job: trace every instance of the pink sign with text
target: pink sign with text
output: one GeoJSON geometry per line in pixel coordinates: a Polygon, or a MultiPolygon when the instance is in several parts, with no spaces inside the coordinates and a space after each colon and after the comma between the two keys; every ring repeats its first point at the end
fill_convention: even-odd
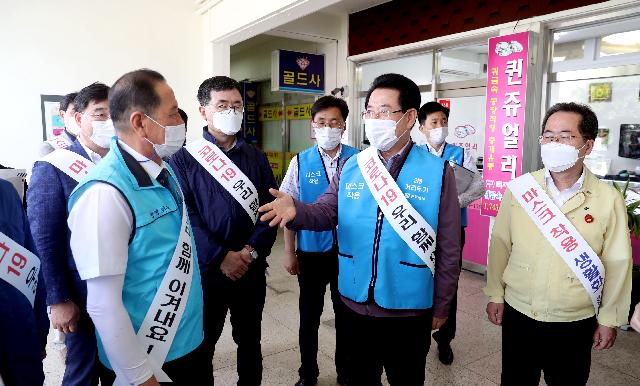
{"type": "Polygon", "coordinates": [[[481,214],[487,216],[496,216],[497,212],[508,182],[521,174],[522,170],[523,140],[525,117],[529,32],[522,32],[513,34],[490,38],[488,46],[488,61],[485,138],[483,166],[483,175],[486,191],[481,203],[481,214]]]}

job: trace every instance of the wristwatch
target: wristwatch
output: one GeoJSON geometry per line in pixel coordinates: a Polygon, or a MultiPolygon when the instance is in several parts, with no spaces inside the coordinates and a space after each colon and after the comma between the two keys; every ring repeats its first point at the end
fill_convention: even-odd
{"type": "Polygon", "coordinates": [[[252,259],[255,260],[258,258],[258,254],[256,250],[252,247],[248,245],[245,245],[245,249],[247,249],[252,259]]]}

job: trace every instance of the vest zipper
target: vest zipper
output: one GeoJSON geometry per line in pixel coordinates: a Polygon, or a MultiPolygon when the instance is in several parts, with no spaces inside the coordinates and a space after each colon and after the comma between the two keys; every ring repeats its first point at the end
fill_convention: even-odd
{"type": "Polygon", "coordinates": [[[373,300],[373,291],[377,278],[377,274],[380,238],[381,238],[382,222],[384,216],[379,206],[377,209],[377,217],[376,226],[374,234],[374,242],[372,256],[372,276],[369,287],[369,298],[373,300]]]}

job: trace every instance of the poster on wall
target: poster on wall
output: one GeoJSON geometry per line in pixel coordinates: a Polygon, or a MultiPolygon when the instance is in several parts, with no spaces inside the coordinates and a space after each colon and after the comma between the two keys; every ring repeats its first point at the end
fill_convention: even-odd
{"type": "Polygon", "coordinates": [[[610,102],[612,95],[612,82],[606,82],[602,83],[593,83],[589,85],[589,103],[598,102],[610,102]]]}
{"type": "Polygon", "coordinates": [[[64,97],[60,95],[41,95],[41,112],[42,116],[43,138],[45,141],[61,134],[64,130],[64,123],[59,114],[59,108],[60,102],[64,97]]]}
{"type": "Polygon", "coordinates": [[[485,137],[484,146],[483,173],[486,191],[481,204],[481,215],[496,216],[508,182],[520,175],[522,171],[523,139],[525,120],[526,93],[529,37],[529,32],[523,32],[490,38],[488,46],[488,60],[485,137]]]}
{"type": "Polygon", "coordinates": [[[325,56],[321,54],[314,54],[280,49],[272,52],[271,77],[271,87],[272,91],[279,91],[308,94],[324,94],[325,90],[325,56]]]}
{"type": "Polygon", "coordinates": [[[468,151],[476,160],[483,155],[484,137],[484,122],[485,96],[473,96],[448,99],[439,99],[438,102],[451,110],[448,122],[449,133],[446,139],[447,142],[461,147],[468,151]]]}

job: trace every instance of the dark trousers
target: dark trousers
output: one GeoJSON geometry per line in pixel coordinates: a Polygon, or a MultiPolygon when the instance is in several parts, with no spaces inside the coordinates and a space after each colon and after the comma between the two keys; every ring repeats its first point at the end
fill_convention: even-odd
{"type": "Polygon", "coordinates": [[[347,308],[349,341],[351,345],[350,354],[349,386],[375,386],[381,384],[381,376],[384,368],[390,386],[423,386],[425,379],[426,358],[431,342],[430,335],[432,319],[432,310],[430,309],[422,315],[409,317],[377,317],[360,315],[347,308]]]}
{"type": "Polygon", "coordinates": [[[299,376],[304,379],[315,379],[320,375],[317,362],[318,342],[318,331],[324,304],[324,298],[327,284],[329,284],[335,317],[336,340],[335,364],[338,378],[347,379],[348,342],[344,322],[345,305],[341,301],[337,286],[338,270],[337,252],[333,250],[328,252],[318,253],[297,252],[300,272],[298,278],[300,290],[299,301],[300,324],[299,331],[299,342],[301,357],[301,365],[299,369],[299,376]]]}
{"type": "Polygon", "coordinates": [[[597,322],[595,317],[573,322],[542,322],[532,319],[517,311],[505,303],[502,326],[502,367],[501,386],[538,386],[542,370],[547,386],[585,386],[589,377],[593,336],[597,327],[597,322]]]}
{"type": "Polygon", "coordinates": [[[76,272],[72,272],[72,299],[80,309],[80,317],[78,321],[76,332],[65,334],[65,344],[67,348],[66,365],[62,382],[62,386],[97,386],[102,376],[99,364],[96,338],[94,325],[90,317],[86,311],[86,284],[81,280],[76,272]]]}
{"type": "MultiPolygon", "coordinates": [[[[162,382],[161,385],[172,386],[213,385],[213,373],[211,363],[211,359],[202,344],[195,350],[180,358],[164,363],[162,367],[163,371],[170,377],[173,382],[162,382]]],[[[100,364],[102,374],[101,379],[101,386],[110,386],[114,383],[116,376],[114,372],[100,364]]]]}
{"type": "MultiPolygon", "coordinates": [[[[456,329],[457,305],[457,287],[456,292],[452,300],[449,312],[448,318],[438,331],[434,332],[433,335],[434,340],[439,344],[449,345],[455,337],[456,329]]],[[[461,227],[461,241],[460,250],[461,254],[460,261],[460,268],[462,265],[462,252],[465,242],[465,227],[461,227]]]]}
{"type": "Polygon", "coordinates": [[[223,274],[219,268],[213,268],[202,272],[203,295],[204,305],[204,344],[211,359],[214,354],[216,345],[222,333],[227,313],[229,310],[233,339],[237,346],[237,368],[239,380],[237,384],[241,386],[260,385],[262,377],[261,328],[262,314],[265,302],[266,290],[266,262],[259,260],[253,262],[244,276],[234,282],[223,274]]]}

